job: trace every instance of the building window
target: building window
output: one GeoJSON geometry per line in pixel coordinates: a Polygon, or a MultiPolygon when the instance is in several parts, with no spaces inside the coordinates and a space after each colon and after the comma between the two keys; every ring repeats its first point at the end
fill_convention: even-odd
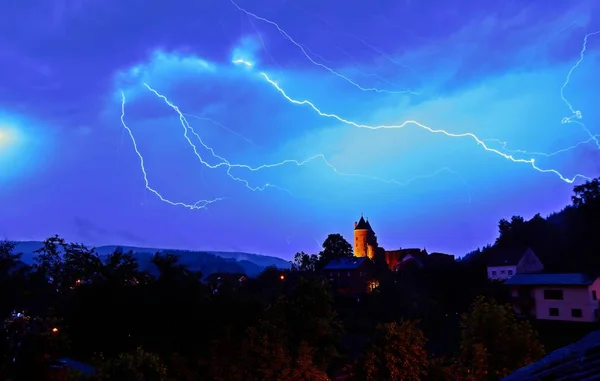
{"type": "Polygon", "coordinates": [[[550,308],[549,311],[549,316],[555,316],[555,317],[559,316],[559,309],[557,308],[550,308]]]}
{"type": "Polygon", "coordinates": [[[504,274],[505,272],[505,270],[501,270],[501,274],[504,274]]]}
{"type": "Polygon", "coordinates": [[[513,270],[509,270],[507,271],[509,276],[512,276],[513,274],[513,270]]]}
{"type": "Polygon", "coordinates": [[[596,290],[592,290],[592,296],[593,300],[597,300],[597,295],[596,290]]]}
{"type": "Polygon", "coordinates": [[[496,276],[497,274],[497,272],[496,271],[492,271],[492,276],[496,276]]]}
{"type": "Polygon", "coordinates": [[[549,300],[563,300],[563,290],[544,290],[544,299],[549,300]]]}
{"type": "Polygon", "coordinates": [[[594,317],[597,318],[599,317],[599,314],[598,309],[595,309],[594,312],[594,317]]]}
{"type": "Polygon", "coordinates": [[[581,318],[582,316],[582,309],[572,309],[571,312],[571,316],[577,318],[581,318]]]}

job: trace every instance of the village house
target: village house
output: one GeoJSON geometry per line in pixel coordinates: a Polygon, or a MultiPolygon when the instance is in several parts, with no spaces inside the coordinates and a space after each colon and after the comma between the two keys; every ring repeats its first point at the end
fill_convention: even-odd
{"type": "Polygon", "coordinates": [[[600,278],[593,277],[578,273],[566,273],[562,274],[515,274],[503,284],[510,288],[513,307],[516,314],[520,316],[539,319],[552,320],[586,322],[596,322],[600,320],[599,315],[598,295],[600,291],[600,278]]]}
{"type": "Polygon", "coordinates": [[[323,268],[323,273],[330,281],[333,289],[340,293],[347,294],[364,294],[370,292],[379,285],[374,279],[374,264],[368,257],[354,257],[352,258],[342,258],[333,260],[323,268]]]}
{"type": "Polygon", "coordinates": [[[543,271],[544,267],[540,260],[531,248],[513,248],[511,249],[499,249],[494,252],[488,262],[487,269],[488,278],[491,280],[505,280],[510,278],[516,274],[535,273],[543,271]]]}

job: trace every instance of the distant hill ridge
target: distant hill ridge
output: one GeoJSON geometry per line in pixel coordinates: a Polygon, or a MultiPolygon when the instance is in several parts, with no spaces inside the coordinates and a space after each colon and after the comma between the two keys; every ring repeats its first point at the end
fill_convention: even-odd
{"type": "MultiPolygon", "coordinates": [[[[206,275],[218,272],[243,272],[250,276],[256,276],[268,266],[274,266],[278,268],[290,268],[289,262],[277,257],[241,252],[199,251],[141,247],[114,245],[107,245],[94,248],[100,257],[104,257],[114,252],[119,247],[125,252],[133,251],[139,263],[140,269],[155,273],[157,268],[150,262],[152,257],[156,252],[173,254],[180,256],[180,262],[192,270],[199,271],[206,275]]],[[[43,242],[37,241],[16,242],[15,253],[22,253],[21,261],[31,265],[34,261],[35,251],[43,246],[43,242]]]]}

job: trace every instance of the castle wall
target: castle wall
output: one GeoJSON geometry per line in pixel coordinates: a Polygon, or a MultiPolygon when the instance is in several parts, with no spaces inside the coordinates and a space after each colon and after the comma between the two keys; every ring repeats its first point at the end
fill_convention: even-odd
{"type": "Polygon", "coordinates": [[[368,230],[354,230],[354,255],[357,257],[364,257],[368,256],[368,230]]]}
{"type": "Polygon", "coordinates": [[[367,246],[367,255],[370,260],[373,260],[375,256],[375,249],[373,245],[369,244],[367,246]]]}

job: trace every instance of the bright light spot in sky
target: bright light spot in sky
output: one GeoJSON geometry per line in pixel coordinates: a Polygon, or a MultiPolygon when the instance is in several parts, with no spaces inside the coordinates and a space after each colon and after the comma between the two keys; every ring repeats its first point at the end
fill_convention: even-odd
{"type": "Polygon", "coordinates": [[[0,123],[0,180],[7,178],[17,170],[18,159],[17,155],[19,150],[18,148],[22,145],[22,135],[17,128],[6,124],[0,123]]]}
{"type": "Polygon", "coordinates": [[[17,134],[13,128],[6,126],[4,126],[0,125],[0,152],[2,152],[8,149],[14,144],[17,139],[17,134]]]}
{"type": "Polygon", "coordinates": [[[40,131],[37,123],[14,115],[0,115],[0,188],[5,181],[13,181],[15,177],[20,177],[27,174],[30,175],[32,170],[40,169],[50,162],[42,159],[51,143],[50,134],[40,131]]]}
{"type": "Polygon", "coordinates": [[[9,124],[0,124],[0,160],[6,160],[10,154],[14,153],[17,149],[23,142],[23,138],[22,134],[19,129],[9,124]]]}

